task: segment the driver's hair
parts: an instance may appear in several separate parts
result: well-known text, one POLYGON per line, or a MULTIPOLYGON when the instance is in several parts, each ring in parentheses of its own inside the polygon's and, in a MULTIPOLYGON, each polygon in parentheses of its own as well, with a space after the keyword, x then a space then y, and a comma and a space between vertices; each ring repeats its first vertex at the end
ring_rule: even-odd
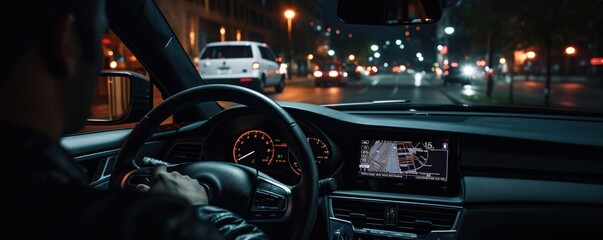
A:
POLYGON ((24 52, 31 48, 37 48, 47 63, 50 72, 55 74, 56 70, 54 63, 49 57, 52 44, 52 39, 49 35, 51 30, 55 27, 59 18, 71 14, 74 18, 74 23, 77 33, 82 41, 84 52, 84 59, 90 61, 101 57, 94 49, 98 46, 92 46, 95 42, 93 25, 96 21, 90 17, 96 9, 94 9, 98 0, 25 0, 21 1, 1 1, 0 6, 0 28, 3 32, 3 41, 2 60, 0 66, 0 88, 11 74, 16 63, 21 60, 24 52))

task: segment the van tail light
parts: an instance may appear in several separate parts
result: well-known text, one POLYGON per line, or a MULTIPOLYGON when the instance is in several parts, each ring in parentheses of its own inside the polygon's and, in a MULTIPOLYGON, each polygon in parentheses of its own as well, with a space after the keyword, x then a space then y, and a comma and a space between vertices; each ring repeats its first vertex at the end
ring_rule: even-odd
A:
POLYGON ((241 78, 240 81, 242 83, 251 82, 254 80, 251 78, 241 78))
POLYGON ((260 64, 257 62, 253 62, 251 67, 253 68, 251 69, 258 70, 260 68, 260 64))

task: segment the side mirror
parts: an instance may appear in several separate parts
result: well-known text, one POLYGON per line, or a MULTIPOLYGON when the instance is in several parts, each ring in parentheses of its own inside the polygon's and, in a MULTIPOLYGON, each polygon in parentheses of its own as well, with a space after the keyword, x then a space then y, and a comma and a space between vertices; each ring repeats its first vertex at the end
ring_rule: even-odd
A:
POLYGON ((102 71, 98 78, 97 85, 87 124, 94 125, 103 125, 129 123, 138 122, 152 107, 150 92, 150 80, 143 75, 134 72, 120 71, 102 71))
POLYGON ((337 13, 340 20, 344 23, 353 24, 376 25, 399 25, 422 24, 433 23, 439 20, 442 15, 442 5, 441 0, 381 0, 369 1, 347 0, 339 0, 338 4, 337 13))

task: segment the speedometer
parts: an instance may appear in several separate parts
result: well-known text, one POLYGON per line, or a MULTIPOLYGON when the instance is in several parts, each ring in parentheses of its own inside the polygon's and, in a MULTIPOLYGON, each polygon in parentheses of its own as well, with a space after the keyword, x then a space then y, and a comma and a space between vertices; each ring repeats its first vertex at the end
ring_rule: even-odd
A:
POLYGON ((250 130, 240 135, 233 146, 233 158, 236 163, 250 166, 263 165, 270 165, 274 156, 274 143, 271 137, 265 132, 258 130, 250 130))
MULTIPOLYGON (((312 150, 317 166, 318 167, 331 158, 331 151, 326 143, 320 139, 315 137, 309 137, 308 140, 312 150)), ((289 156, 289 164, 291 168, 295 173, 295 174, 300 175, 301 171, 297 162, 290 153, 289 156)))

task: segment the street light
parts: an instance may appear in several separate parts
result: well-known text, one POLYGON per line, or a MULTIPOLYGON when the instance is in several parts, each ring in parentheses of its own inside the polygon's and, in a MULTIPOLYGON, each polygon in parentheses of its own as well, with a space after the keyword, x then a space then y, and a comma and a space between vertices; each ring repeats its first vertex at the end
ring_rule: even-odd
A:
POLYGON ((577 51, 576 50, 574 47, 570 46, 569 46, 565 49, 565 53, 570 56, 573 55, 575 55, 577 51))
POLYGON ((355 60, 355 56, 352 54, 351 53, 348 57, 348 58, 350 61, 354 61, 355 60))
POLYGON ((532 62, 529 62, 532 60, 536 58, 536 53, 533 51, 528 51, 526 54, 527 61, 526 62, 527 67, 526 72, 526 79, 524 80, 528 81, 529 80, 529 76, 532 62))
POLYGON ((565 71, 566 78, 569 78, 570 72, 570 64, 571 66, 570 58, 576 54, 577 52, 576 48, 572 46, 568 46, 565 50, 565 54, 567 55, 565 66, 566 65, 565 69, 566 73, 565 71))
POLYGON ((438 59, 444 60, 443 61, 443 66, 446 67, 448 58, 450 58, 449 51, 451 43, 450 40, 451 35, 453 34, 455 30, 454 28, 449 26, 444 28, 444 32, 445 34, 443 38, 443 44, 440 50, 439 46, 438 49, 440 52, 439 56, 438 54, 438 59))
POLYGON ((370 47, 372 51, 376 51, 380 48, 376 45, 371 45, 371 47, 370 47))
POLYGON ((221 27, 219 31, 220 33, 220 38, 223 43, 225 40, 225 34, 226 32, 225 27, 221 27))
POLYGON ((284 12, 284 15, 288 22, 288 37, 291 38, 291 34, 292 22, 291 20, 294 18, 296 13, 292 10, 289 9, 284 12))
MULTIPOLYGON (((284 11, 284 15, 287 20, 288 39, 290 47, 290 55, 289 59, 291 68, 289 69, 292 69, 294 65, 294 60, 293 47, 292 33, 292 20, 295 16, 296 15, 295 11, 291 10, 292 9, 288 9, 284 11)), ((292 71, 288 71, 290 77, 292 71)))

